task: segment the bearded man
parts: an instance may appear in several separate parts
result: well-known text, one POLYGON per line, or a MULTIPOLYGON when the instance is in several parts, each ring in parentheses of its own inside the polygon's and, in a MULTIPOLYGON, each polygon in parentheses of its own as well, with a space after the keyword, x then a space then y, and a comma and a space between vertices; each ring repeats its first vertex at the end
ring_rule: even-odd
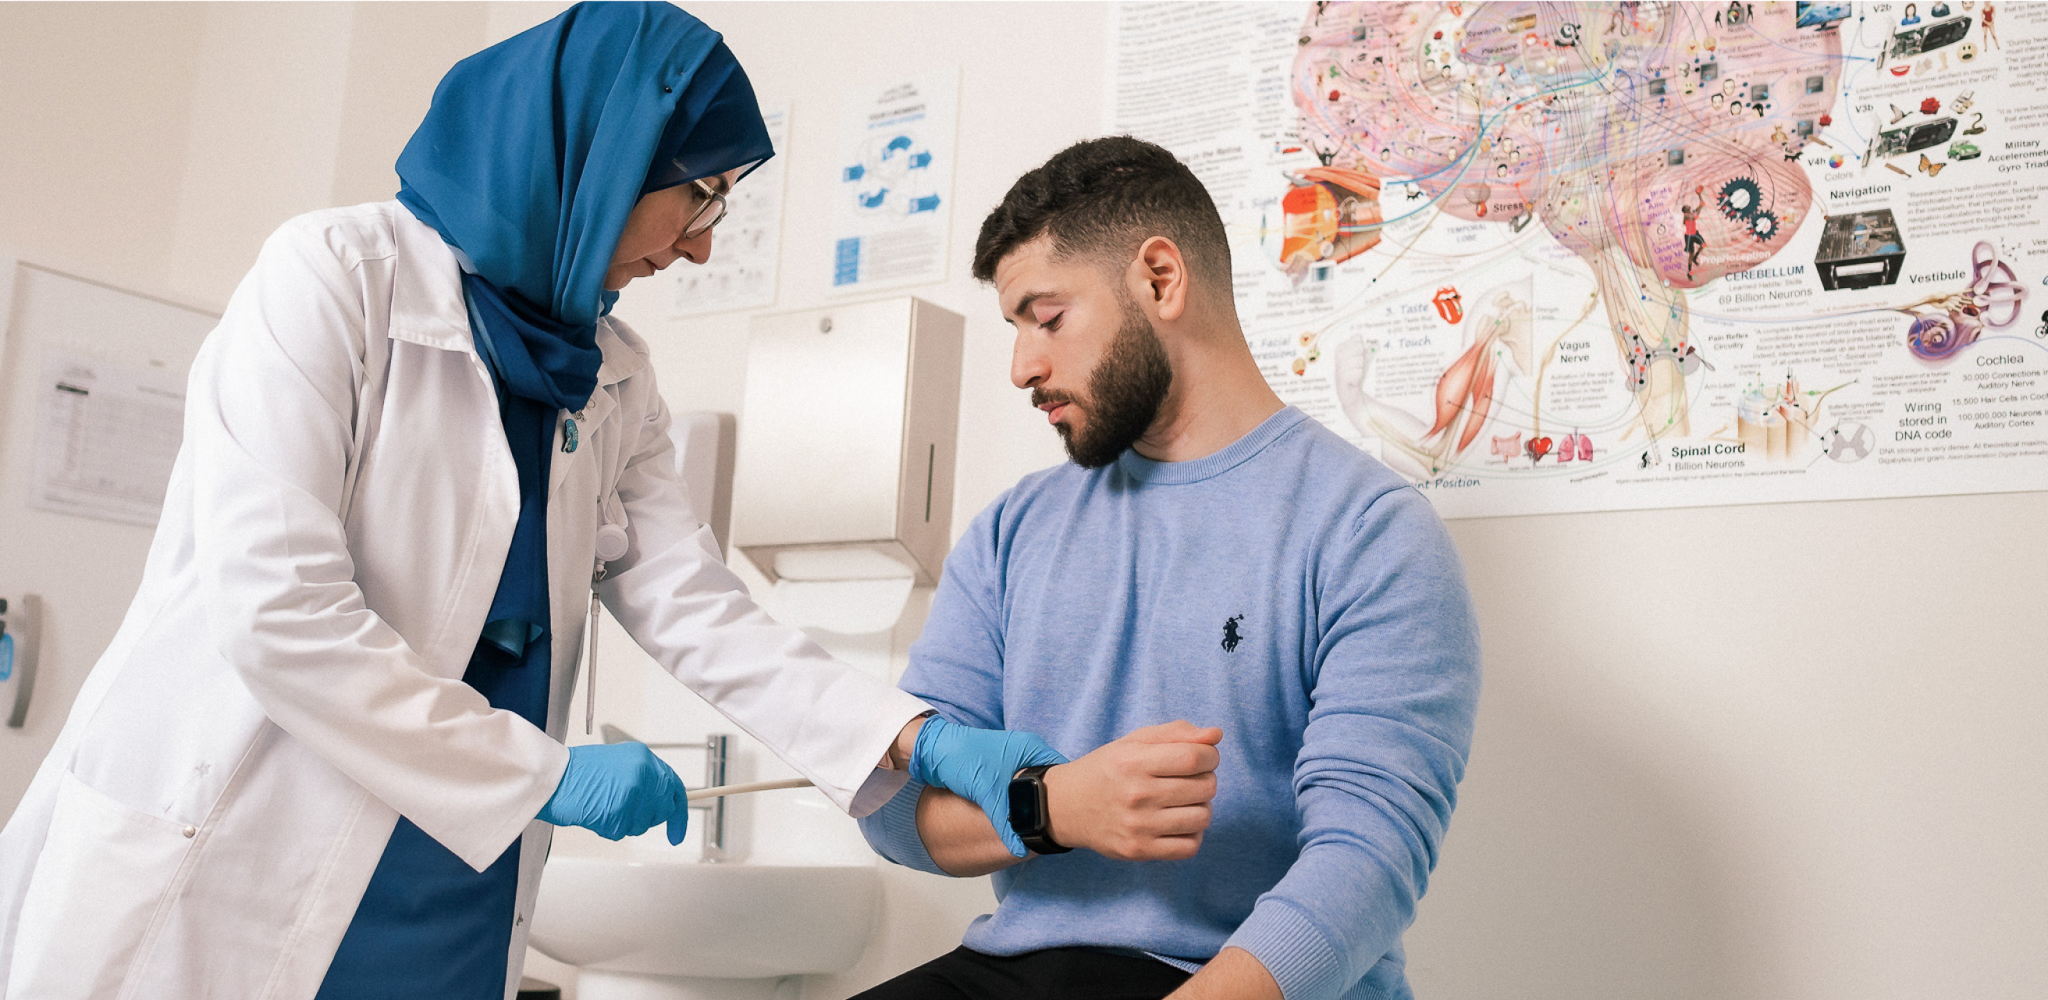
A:
POLYGON ((1479 682, 1476 630, 1456 554, 1427 500, 1395 473, 1279 398, 1267 384, 1238 324, 1225 228, 1203 184, 1165 149, 1126 136, 1079 142, 1021 178, 982 225, 973 267, 1016 332, 1011 378, 1062 437, 1072 462, 1026 476, 975 519, 953 551, 901 686, 958 724, 1037 732, 1072 762, 1023 769, 1011 782, 1010 831, 999 831, 971 801, 913 782, 861 826, 876 851, 899 864, 958 878, 994 872, 999 907, 970 926, 962 947, 861 994, 861 998, 1409 998, 1400 940, 1436 861, 1469 751, 1479 682))

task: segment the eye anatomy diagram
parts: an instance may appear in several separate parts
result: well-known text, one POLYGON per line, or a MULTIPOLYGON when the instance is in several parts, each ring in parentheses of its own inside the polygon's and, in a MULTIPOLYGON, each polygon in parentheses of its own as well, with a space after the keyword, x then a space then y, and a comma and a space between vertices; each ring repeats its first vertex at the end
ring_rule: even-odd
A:
POLYGON ((1114 127, 1168 144, 1206 181, 1230 228, 1246 337, 1278 392, 1425 489, 1447 516, 1952 492, 1960 480, 1982 489, 2048 489, 2048 337, 2033 336, 2048 276, 2048 65, 2009 60, 2008 49, 2048 49, 2048 7, 1951 1, 1907 19, 1897 3, 1305 3, 1287 20, 1271 6, 1126 4, 1120 11, 1114 127))

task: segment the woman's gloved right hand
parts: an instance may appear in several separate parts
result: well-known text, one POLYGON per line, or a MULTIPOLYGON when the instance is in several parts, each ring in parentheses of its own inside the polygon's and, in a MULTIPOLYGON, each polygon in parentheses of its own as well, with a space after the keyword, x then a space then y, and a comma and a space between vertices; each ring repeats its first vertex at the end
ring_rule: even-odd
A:
POLYGON ((558 826, 580 826, 611 840, 638 835, 666 821, 669 842, 674 845, 682 842, 688 824, 688 798, 686 788, 673 769, 641 742, 570 746, 568 765, 554 794, 536 818, 558 826))

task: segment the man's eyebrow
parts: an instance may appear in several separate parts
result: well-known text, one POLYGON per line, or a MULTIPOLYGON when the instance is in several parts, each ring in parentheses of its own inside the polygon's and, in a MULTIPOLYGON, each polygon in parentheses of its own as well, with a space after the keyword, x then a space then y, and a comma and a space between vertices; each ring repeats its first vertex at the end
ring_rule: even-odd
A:
POLYGON ((1014 323, 1012 316, 1021 318, 1027 314, 1031 306, 1039 299, 1050 297, 1055 293, 1047 291, 1035 291, 1026 293, 1010 311, 1004 315, 1004 321, 1014 323))
POLYGON ((716 192, 722 195, 730 192, 731 188, 731 184, 725 175, 719 174, 707 179, 707 183, 711 185, 716 192))

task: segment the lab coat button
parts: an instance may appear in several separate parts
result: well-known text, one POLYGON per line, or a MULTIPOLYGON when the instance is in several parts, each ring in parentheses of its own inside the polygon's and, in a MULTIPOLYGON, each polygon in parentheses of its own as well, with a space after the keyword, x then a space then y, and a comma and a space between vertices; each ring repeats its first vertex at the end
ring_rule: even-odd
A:
POLYGON ((515 926, 523 926, 524 920, 523 914, 515 914, 515 926))
POLYGON ((184 837, 189 839, 196 837, 197 830, 196 826, 188 825, 183 828, 182 833, 184 837))

